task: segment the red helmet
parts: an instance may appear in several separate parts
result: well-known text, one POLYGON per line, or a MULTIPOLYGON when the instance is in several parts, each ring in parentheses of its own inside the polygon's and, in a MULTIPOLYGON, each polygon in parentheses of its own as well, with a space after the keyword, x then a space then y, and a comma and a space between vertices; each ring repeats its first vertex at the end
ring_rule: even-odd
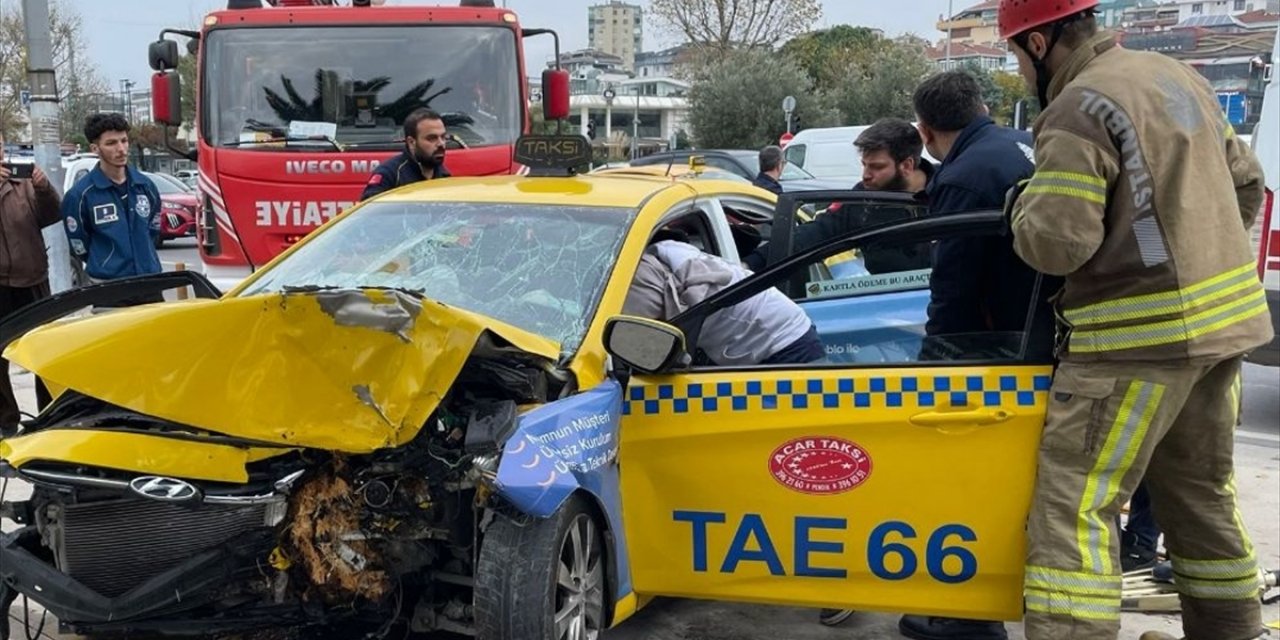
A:
POLYGON ((1046 25, 1083 11, 1094 8, 1100 4, 1099 0, 1000 0, 998 11, 998 25, 1000 38, 1007 40, 1030 29, 1046 25))

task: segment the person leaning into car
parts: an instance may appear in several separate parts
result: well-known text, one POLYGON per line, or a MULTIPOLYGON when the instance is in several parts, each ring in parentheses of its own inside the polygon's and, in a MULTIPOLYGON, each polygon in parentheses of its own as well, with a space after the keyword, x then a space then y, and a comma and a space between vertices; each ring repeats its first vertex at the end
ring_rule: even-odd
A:
MULTIPOLYGON (((812 322, 801 308, 776 288, 770 288, 753 297, 710 316, 703 325, 700 351, 716 366, 736 366, 768 364, 793 364, 815 362, 825 358, 825 349, 812 322)), ((685 241, 687 237, 675 230, 663 230, 656 235, 643 255, 624 304, 623 314, 662 320, 667 320, 716 293, 750 275, 746 269, 703 251, 685 241)))
MULTIPOLYGON (((0 164, 0 320, 27 305, 50 295, 47 255, 41 229, 59 223, 60 197, 39 167, 34 167, 29 178, 17 178, 8 167, 0 164)), ((11 434, 17 427, 20 417, 19 406, 9 379, 9 363, 0 357, 0 434, 11 434)), ((50 402, 50 395, 38 377, 35 384, 37 407, 42 408, 50 402)), ((3 140, 0 137, 0 162, 4 161, 3 140)))

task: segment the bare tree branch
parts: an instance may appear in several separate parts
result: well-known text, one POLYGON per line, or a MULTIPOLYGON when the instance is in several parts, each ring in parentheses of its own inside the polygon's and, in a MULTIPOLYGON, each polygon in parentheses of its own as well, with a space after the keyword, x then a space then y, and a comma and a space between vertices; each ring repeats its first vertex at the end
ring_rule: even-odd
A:
POLYGON ((661 28, 684 38, 691 43, 719 50, 772 46, 809 30, 821 16, 820 0, 651 0, 650 11, 661 28))
MULTIPOLYGON (((70 139, 82 127, 84 117, 91 108, 89 96, 106 92, 107 85, 96 72, 84 51, 83 24, 81 17, 64 2, 53 2, 50 8, 50 34, 52 39, 54 67, 61 109, 61 117, 64 139, 70 139)), ((26 139, 27 115, 20 102, 20 93, 28 88, 25 32, 21 12, 7 8, 0 17, 0 130, 9 140, 26 139)))

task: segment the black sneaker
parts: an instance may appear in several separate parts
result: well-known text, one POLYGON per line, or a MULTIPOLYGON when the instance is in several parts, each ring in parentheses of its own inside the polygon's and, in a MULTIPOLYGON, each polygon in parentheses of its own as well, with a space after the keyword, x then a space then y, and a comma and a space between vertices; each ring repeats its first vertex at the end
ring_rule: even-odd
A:
POLYGON ((851 609, 841 609, 825 608, 820 611, 819 621, 822 625, 829 626, 836 626, 847 620, 855 611, 851 609))
POLYGON ((1125 534, 1122 538, 1120 549, 1120 560, 1122 572, 1127 573, 1135 571, 1153 568, 1157 563, 1157 553, 1155 549, 1138 544, 1129 536, 1125 534))
POLYGON ((1003 623, 997 622, 906 615, 900 620, 899 630, 902 635, 913 640, 1008 640, 1008 635, 1003 623))

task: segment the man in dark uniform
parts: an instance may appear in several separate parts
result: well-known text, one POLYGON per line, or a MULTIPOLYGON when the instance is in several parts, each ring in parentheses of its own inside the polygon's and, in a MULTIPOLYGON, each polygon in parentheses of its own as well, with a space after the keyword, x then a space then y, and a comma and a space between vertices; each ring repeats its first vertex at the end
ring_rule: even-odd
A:
POLYGON ((766 190, 780 196, 783 191, 780 178, 785 162, 783 151, 779 146, 772 145, 764 147, 760 152, 758 161, 760 171, 751 183, 755 186, 766 190))
MULTIPOLYGON (((931 217, 981 210, 1002 210, 1008 190, 1034 172, 1032 139, 1028 133, 998 126, 988 117, 977 80, 965 71, 948 71, 927 79, 914 91, 913 102, 925 146, 933 157, 943 159, 927 188, 931 217)), ((968 334, 1023 332, 1034 297, 1033 320, 1027 342, 1027 356, 1036 362, 1052 358, 1054 327, 1050 298, 1061 286, 1061 278, 1047 277, 1037 286, 1037 273, 1015 254, 1011 237, 1000 237, 960 237, 941 239, 934 246, 926 344, 943 344, 937 339, 968 334)), ((917 640, 1003 640, 1008 637, 1003 623, 908 615, 899 622, 902 635, 917 640)))
MULTIPOLYGON (((852 188, 856 191, 885 191, 915 193, 922 197, 929 180, 935 172, 935 167, 922 157, 923 141, 915 126, 903 119, 888 118, 878 121, 862 133, 854 144, 860 154, 863 167, 863 180, 852 188)), ((875 224, 891 221, 872 216, 872 212, 882 215, 888 211, 879 207, 871 209, 834 203, 812 221, 796 227, 792 240, 792 252, 803 251, 831 239, 875 224)), ((872 248, 863 251, 867 254, 865 266, 872 273, 888 273, 929 267, 929 246, 926 242, 922 248, 898 247, 887 249, 872 248)), ((767 265, 769 251, 768 246, 759 246, 750 254, 742 254, 744 264, 753 271, 760 271, 767 265)))
POLYGON ((420 108, 410 113, 404 121, 405 150, 382 164, 373 172, 361 196, 362 201, 391 189, 425 180, 444 178, 451 175, 444 166, 446 152, 447 134, 441 115, 427 108, 420 108))

